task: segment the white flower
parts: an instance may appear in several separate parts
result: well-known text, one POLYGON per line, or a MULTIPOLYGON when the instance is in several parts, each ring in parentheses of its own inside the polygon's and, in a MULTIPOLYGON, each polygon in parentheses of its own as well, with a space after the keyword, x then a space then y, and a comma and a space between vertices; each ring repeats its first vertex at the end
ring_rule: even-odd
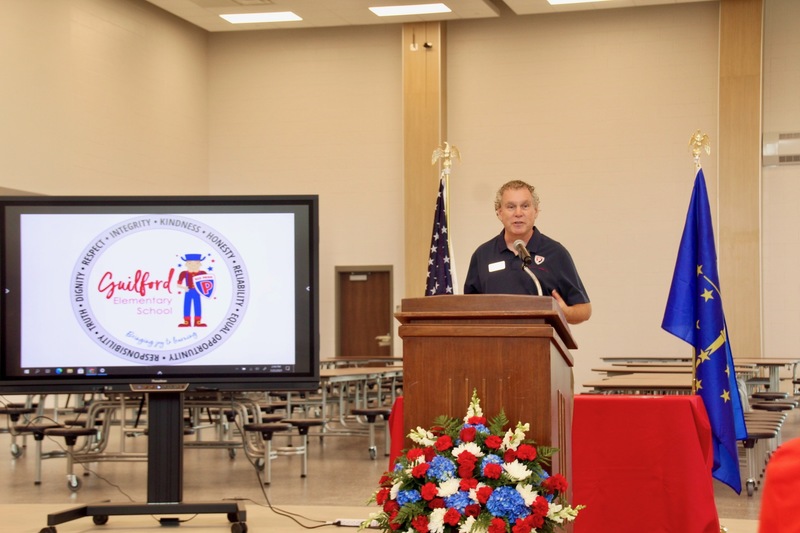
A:
POLYGON ((575 509, 570 506, 562 507, 562 505, 550 503, 546 518, 560 524, 566 521, 568 522, 574 520, 577 516, 580 509, 585 507, 579 504, 575 509))
POLYGON ((476 521, 474 517, 469 516, 459 528, 459 533, 481 533, 486 531, 486 529, 476 525, 476 521))
POLYGON ((468 423, 470 418, 475 417, 483 417, 483 413, 480 404, 480 400, 477 395, 476 391, 473 391, 472 399, 471 400, 466 415, 463 419, 464 423, 468 423))
POLYGON ((522 481, 528 478, 532 475, 532 471, 525 465, 521 463, 517 460, 512 461, 514 462, 508 463, 504 463, 503 468, 510 478, 514 481, 522 481))
POLYGON ((429 522, 428 526, 430 533, 443 533, 445 528, 444 519, 447 509, 443 508, 438 508, 432 510, 429 517, 429 522))
POLYGON ((526 506, 530 507, 538 495, 538 491, 534 490, 532 486, 528 484, 518 483, 515 488, 516 490, 524 500, 526 506))
POLYGON ((459 445, 452 450, 452 456, 458 457, 461 452, 467 451, 477 457, 481 457, 484 456, 484 452, 483 452, 478 444, 474 442, 466 442, 459 445))
POLYGON ((487 485, 483 484, 485 483, 479 482, 475 488, 469 490, 469 496, 471 500, 477 503, 478 503, 477 491, 483 487, 487 485))
POLYGON ((441 483, 438 487, 437 496, 441 497, 445 497, 450 496, 458 492, 460 484, 460 480, 456 478, 451 478, 441 483))
POLYGON ((433 434, 429 431, 423 428, 418 426, 416 429, 411 431, 408 436, 412 441, 423 446, 432 446, 435 444, 436 440, 433 434))
POLYGON ((396 499, 402 485, 402 481, 396 481, 396 482, 392 484, 392 486, 390 490, 390 499, 396 500, 394 499, 396 499))
POLYGON ((522 424, 518 422, 517 426, 513 431, 509 429, 504 436, 501 448, 506 450, 511 449, 516 450, 519 445, 525 438, 525 432, 529 431, 530 427, 528 423, 522 424))

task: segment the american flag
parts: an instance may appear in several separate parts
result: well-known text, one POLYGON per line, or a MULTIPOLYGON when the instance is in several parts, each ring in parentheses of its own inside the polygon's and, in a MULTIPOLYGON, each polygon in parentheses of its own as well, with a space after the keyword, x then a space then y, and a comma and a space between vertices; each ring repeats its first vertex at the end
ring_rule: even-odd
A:
POLYGON ((446 206, 446 183, 445 176, 441 175, 436 205, 428 264, 428 270, 426 288, 426 295, 454 294, 454 287, 451 257, 448 240, 448 228, 446 206))

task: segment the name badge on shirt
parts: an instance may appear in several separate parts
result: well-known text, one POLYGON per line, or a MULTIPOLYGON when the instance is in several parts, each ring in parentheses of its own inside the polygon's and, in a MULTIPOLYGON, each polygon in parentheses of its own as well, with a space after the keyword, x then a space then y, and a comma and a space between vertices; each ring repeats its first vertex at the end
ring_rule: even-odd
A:
POLYGON ((505 261, 497 261, 499 262, 492 263, 488 265, 488 268, 489 272, 494 272, 502 270, 506 269, 505 268, 505 261))

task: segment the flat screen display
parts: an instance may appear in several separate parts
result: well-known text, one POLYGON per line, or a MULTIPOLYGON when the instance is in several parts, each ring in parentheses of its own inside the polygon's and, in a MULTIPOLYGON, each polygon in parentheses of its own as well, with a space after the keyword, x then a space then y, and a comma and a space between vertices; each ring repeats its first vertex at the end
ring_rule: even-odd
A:
POLYGON ((0 389, 9 391, 112 390, 184 387, 188 390, 263 390, 279 388, 317 388, 319 375, 318 308, 318 200, 316 196, 263 196, 255 197, 0 197, 2 246, 0 328, 2 355, 0 389))

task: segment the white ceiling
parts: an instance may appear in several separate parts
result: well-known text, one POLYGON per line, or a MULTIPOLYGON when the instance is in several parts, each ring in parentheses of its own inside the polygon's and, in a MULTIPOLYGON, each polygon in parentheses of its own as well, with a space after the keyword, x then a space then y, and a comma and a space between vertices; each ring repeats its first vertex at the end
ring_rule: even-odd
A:
POLYGON ((526 15, 585 10, 687 3, 710 0, 606 0, 598 2, 558 6, 552 6, 545 0, 146 0, 151 3, 209 32, 301 28, 399 23, 497 17, 505 14, 516 15, 526 15), (368 7, 441 2, 445 3, 453 12, 444 14, 388 17, 379 17, 368 11, 368 7), (304 20, 295 22, 240 24, 232 24, 219 17, 220 14, 267 12, 293 11, 304 20))

